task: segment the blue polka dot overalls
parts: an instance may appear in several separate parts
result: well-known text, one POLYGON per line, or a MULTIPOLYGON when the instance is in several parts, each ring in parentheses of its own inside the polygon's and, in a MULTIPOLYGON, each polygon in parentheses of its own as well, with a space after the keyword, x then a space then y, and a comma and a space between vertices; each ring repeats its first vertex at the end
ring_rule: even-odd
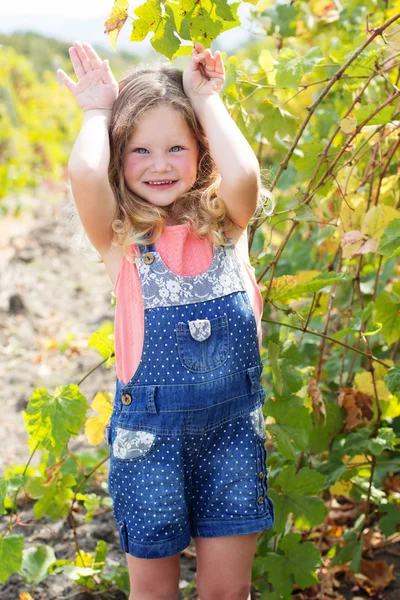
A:
POLYGON ((138 558, 162 558, 181 552, 190 544, 191 538, 225 536, 258 532, 271 527, 274 519, 272 501, 267 497, 266 436, 262 409, 265 393, 260 383, 262 370, 255 319, 242 276, 237 251, 230 238, 225 238, 229 245, 214 248, 213 261, 208 270, 196 276, 179 276, 166 266, 154 245, 140 245, 137 263, 144 304, 144 339, 142 357, 134 375, 126 385, 117 378, 114 407, 105 435, 110 448, 109 493, 113 502, 113 514, 117 524, 121 549, 138 558))

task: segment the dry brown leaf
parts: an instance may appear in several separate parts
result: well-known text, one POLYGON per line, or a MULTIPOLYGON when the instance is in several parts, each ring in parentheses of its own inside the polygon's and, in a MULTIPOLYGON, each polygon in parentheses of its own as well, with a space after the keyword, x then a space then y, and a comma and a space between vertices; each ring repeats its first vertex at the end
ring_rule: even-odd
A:
POLYGON ((380 548, 384 543, 386 538, 383 535, 379 530, 370 528, 364 529, 363 542, 363 546, 365 550, 380 548))
POLYGON ((400 493, 400 474, 397 474, 393 475, 388 475, 385 479, 383 483, 383 488, 386 494, 388 495, 392 495, 396 497, 399 497, 400 493))
POLYGON ((368 395, 354 388, 341 388, 338 398, 338 404, 345 409, 346 413, 345 426, 345 431, 349 432, 357 428, 364 427, 368 425, 373 417, 373 411, 372 398, 368 395))
POLYGON ((316 414, 318 419, 326 419, 326 410, 324 402, 322 398, 322 395, 317 383, 316 378, 310 377, 309 379, 307 392, 311 398, 313 408, 316 414))
POLYGON ((394 564, 389 566, 384 560, 376 561, 371 561, 363 559, 361 562, 359 573, 354 573, 348 572, 348 576, 354 584, 355 583, 361 587, 372 597, 377 593, 383 591, 395 578, 393 574, 394 564))

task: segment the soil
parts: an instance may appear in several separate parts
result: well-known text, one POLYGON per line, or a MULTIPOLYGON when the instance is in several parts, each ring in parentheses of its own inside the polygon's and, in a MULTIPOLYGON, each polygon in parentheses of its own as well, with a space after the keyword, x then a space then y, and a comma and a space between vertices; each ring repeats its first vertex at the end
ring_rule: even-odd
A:
MULTIPOLYGON (((112 285, 103 264, 98 262, 95 254, 86 254, 71 245, 71 237, 61 208, 65 205, 67 190, 65 183, 58 184, 48 183, 34 191, 3 200, 1 206, 14 211, 21 205, 20 216, 0 215, 0 382, 0 428, 3 444, 0 456, 0 472, 14 464, 25 465, 30 457, 22 414, 34 390, 40 386, 51 392, 60 385, 78 382, 101 361, 99 354, 87 345, 88 336, 105 321, 113 321, 114 309, 110 306, 112 285)), ((52 547, 58 559, 74 559, 76 549, 70 523, 64 518, 54 521, 46 517, 36 521, 33 515, 34 501, 30 501, 19 516, 24 525, 14 525, 12 533, 25 535, 25 548, 46 544, 52 547)), ((1 588, 1 600, 16 600, 24 592, 30 592, 35 600, 62 600, 73 597, 77 600, 100 599, 121 600, 128 596, 117 590, 99 596, 82 590, 65 575, 54 575, 47 578, 34 592, 18 573, 14 573, 1 588)), ((106 573, 114 566, 126 567, 125 553, 120 549, 116 526, 110 509, 96 515, 89 524, 82 513, 74 513, 80 547, 86 552, 93 552, 99 540, 106 540, 108 548, 106 573)), ((98 391, 115 392, 115 366, 107 369, 104 365, 92 373, 79 387, 90 405, 98 391)), ((396 581, 377 597, 383 600, 394 600, 400 596, 400 549, 397 545, 389 554, 387 549, 375 554, 374 560, 382 559, 395 566, 396 581)), ((196 577, 196 553, 193 539, 190 545, 181 555, 180 590, 184 589, 196 577)), ((69 447, 73 453, 92 450, 83 432, 70 442, 69 447)), ((368 594, 344 584, 338 592, 349 598, 366 598, 368 594)), ((0 536, 8 525, 9 517, 3 516, 0 520, 0 536)), ((30 465, 38 466, 41 457, 37 452, 30 465)), ((91 489, 85 491, 100 493, 98 486, 91 489)), ((195 590, 188 597, 198 600, 195 590)), ((252 600, 260 596, 252 591, 252 600)))

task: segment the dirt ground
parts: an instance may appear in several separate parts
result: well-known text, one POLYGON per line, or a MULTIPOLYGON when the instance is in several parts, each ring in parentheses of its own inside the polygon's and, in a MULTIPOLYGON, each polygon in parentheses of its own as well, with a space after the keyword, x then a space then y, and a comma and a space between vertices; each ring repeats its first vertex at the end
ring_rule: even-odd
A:
MULTIPOLYGON (((3 443, 0 455, 0 474, 8 466, 16 463, 25 465, 29 457, 27 438, 21 413, 26 407, 32 392, 39 387, 45 387, 52 393, 56 386, 77 382, 101 361, 97 351, 87 346, 88 336, 106 320, 113 320, 114 310, 110 305, 112 285, 103 264, 96 262, 96 255, 88 256, 71 245, 71 236, 62 209, 66 199, 66 184, 45 184, 33 192, 21 194, 18 200, 22 204, 20 217, 0 215, 0 379, 0 430, 3 443), (74 349, 60 350, 59 345, 72 337, 74 349)), ((12 533, 25 535, 25 548, 46 543, 53 548, 58 558, 75 558, 75 547, 70 524, 64 519, 52 521, 46 517, 37 521, 33 519, 32 502, 20 516, 27 526, 16 526, 12 533)), ((98 540, 106 540, 109 550, 108 561, 110 565, 125 565, 125 555, 119 546, 117 530, 111 511, 106 511, 88 523, 77 514, 78 536, 82 549, 89 552, 94 550, 98 540)), ((50 576, 36 590, 34 600, 62 600, 73 597, 80 600, 101 598, 81 591, 65 576, 50 576)), ((80 389, 90 404, 98 391, 108 390, 113 395, 115 390, 115 367, 106 369, 103 365, 82 383, 80 389)), ((377 597, 383 600, 393 600, 400 597, 400 550, 399 545, 389 553, 384 549, 374 556, 375 560, 385 560, 394 566, 398 580, 377 597)), ((181 557, 181 590, 196 578, 196 558, 194 540, 181 557)), ((20 593, 30 591, 20 575, 14 573, 0 590, 2 600, 18 600, 20 593)), ((91 450, 85 436, 82 432, 69 445, 71 452, 91 450)), ((368 595, 360 589, 344 586, 338 592, 347 598, 365 599, 368 595)), ((127 598, 121 591, 106 595, 110 600, 127 598)), ((13 209, 17 208, 17 199, 8 199, 2 203, 13 209)), ((7 518, 3 517, 0 521, 0 534, 5 530, 7 518)), ((36 467, 41 457, 37 453, 31 464, 36 467)), ((199 600, 195 591, 189 598, 199 600)), ((252 600, 258 597, 252 589, 252 600)))

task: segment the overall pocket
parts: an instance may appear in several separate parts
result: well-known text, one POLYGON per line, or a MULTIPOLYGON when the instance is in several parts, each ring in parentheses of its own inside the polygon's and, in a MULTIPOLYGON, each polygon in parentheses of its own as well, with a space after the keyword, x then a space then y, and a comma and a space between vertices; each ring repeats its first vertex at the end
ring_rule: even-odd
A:
POLYGON ((183 366, 190 371, 198 373, 202 373, 216 369, 222 366, 227 360, 229 352, 229 334, 228 319, 227 315, 212 319, 199 319, 187 322, 178 322, 175 327, 175 332, 179 357, 183 366))
POLYGON ((116 425, 111 446, 112 456, 115 461, 127 463, 135 462, 146 459, 153 454, 161 443, 161 438, 162 437, 144 430, 132 430, 116 425))

